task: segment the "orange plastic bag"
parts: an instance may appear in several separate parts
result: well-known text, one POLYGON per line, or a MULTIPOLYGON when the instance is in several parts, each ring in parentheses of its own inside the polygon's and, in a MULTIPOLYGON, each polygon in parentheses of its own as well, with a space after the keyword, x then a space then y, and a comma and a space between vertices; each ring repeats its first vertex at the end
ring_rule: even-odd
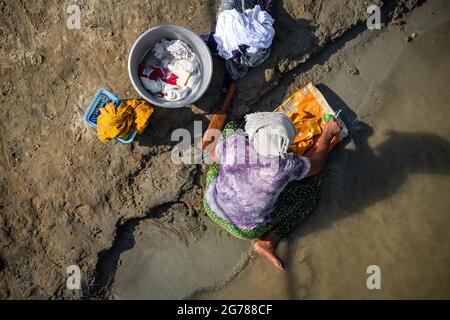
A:
MULTIPOLYGON (((322 132, 322 117, 327 114, 335 115, 335 112, 331 108, 326 100, 318 89, 311 83, 301 88, 294 93, 273 111, 279 112, 283 112, 291 118, 296 128, 296 137, 291 147, 290 151, 291 151, 300 156, 304 155, 316 142, 322 132)), ((341 139, 334 141, 334 143, 338 143, 341 139)), ((342 130, 346 132, 346 127, 342 130)))

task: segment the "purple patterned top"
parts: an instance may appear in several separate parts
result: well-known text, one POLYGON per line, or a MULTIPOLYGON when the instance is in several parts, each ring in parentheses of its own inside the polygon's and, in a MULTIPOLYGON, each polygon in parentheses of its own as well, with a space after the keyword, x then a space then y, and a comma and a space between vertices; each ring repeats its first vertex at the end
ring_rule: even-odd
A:
POLYGON ((221 167, 218 177, 210 184, 206 194, 207 201, 212 210, 222 218, 243 229, 252 229, 271 221, 271 214, 279 195, 286 185, 293 180, 301 180, 308 174, 310 167, 310 162, 308 158, 296 156, 290 152, 282 157, 271 158, 259 155, 242 134, 234 133, 225 140, 220 141, 217 145, 216 152, 221 167))

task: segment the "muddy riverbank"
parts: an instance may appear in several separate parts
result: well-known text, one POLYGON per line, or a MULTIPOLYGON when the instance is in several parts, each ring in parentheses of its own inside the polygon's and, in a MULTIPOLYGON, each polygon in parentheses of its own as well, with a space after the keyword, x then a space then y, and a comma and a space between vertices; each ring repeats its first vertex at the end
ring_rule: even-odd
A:
MULTIPOLYGON (((165 23, 180 24, 200 34, 208 32, 214 22, 218 1, 182 0, 186 10, 180 11, 177 3, 170 1, 79 1, 82 17, 81 30, 68 30, 66 24, 68 2, 41 1, 31 4, 20 1, 1 1, 0 6, 0 67, 3 76, 0 80, 0 244, 0 298, 87 298, 106 297, 125 298, 260 297, 265 291, 275 298, 365 297, 369 294, 341 270, 363 270, 356 275, 364 281, 366 264, 379 263, 386 272, 386 297, 448 297, 448 238, 443 230, 449 223, 445 211, 449 206, 441 192, 448 190, 447 170, 442 160, 448 157, 446 130, 429 130, 428 123, 443 123, 440 114, 448 101, 433 73, 449 67, 441 56, 447 49, 445 39, 434 39, 442 48, 422 42, 444 33, 448 5, 443 1, 429 1, 416 8, 416 1, 384 1, 383 21, 389 26, 370 33, 365 29, 366 3, 358 0, 314 1, 279 0, 276 19, 277 34, 271 58, 240 82, 230 117, 235 119, 250 111, 270 110, 300 86, 310 81, 323 84, 322 89, 332 102, 350 108, 346 115, 351 120, 358 118, 368 126, 355 126, 355 141, 337 151, 330 164, 321 207, 308 223, 280 248, 292 268, 285 274, 277 274, 261 259, 250 257, 249 243, 231 238, 204 217, 201 204, 205 169, 199 165, 175 165, 170 161, 171 133, 176 128, 193 129, 193 120, 207 121, 217 105, 224 70, 221 61, 215 60, 215 74, 211 87, 197 104, 178 110, 157 109, 145 133, 129 146, 99 142, 94 131, 82 123, 82 114, 97 90, 104 86, 122 98, 136 98, 127 74, 127 54, 134 40, 150 26, 165 23), (66 267, 75 264, 81 267, 83 290, 66 290, 66 267), (423 292, 408 295, 398 289, 408 283, 415 287, 419 281, 427 283, 423 292), (400 60, 413 61, 425 81, 421 84, 400 60), (364 253, 361 247, 365 240, 368 250, 373 256, 364 253), (418 35, 408 43, 405 38, 414 32, 418 35), (375 44, 375 55, 364 52, 375 44), (385 135, 388 129, 395 130, 394 138, 385 135), (328 287, 332 278, 343 282, 328 287), (354 68, 359 70, 359 76, 348 73, 354 68), (412 95, 408 90, 411 86, 418 89, 412 95), (443 158, 433 157, 437 149, 443 158), (347 250, 358 253, 350 258, 347 250), (431 112, 423 113, 425 103, 431 112)), ((441 85, 449 83, 444 73, 436 73, 441 85)))

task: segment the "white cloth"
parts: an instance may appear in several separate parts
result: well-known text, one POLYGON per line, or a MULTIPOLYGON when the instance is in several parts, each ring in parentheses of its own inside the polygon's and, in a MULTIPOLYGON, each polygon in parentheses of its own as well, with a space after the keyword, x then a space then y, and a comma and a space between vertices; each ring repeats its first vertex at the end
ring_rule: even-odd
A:
POLYGON ((159 79, 155 81, 153 80, 151 80, 147 77, 141 76, 140 79, 142 84, 146 90, 153 94, 155 94, 163 91, 164 86, 163 82, 159 79))
POLYGON ((275 33, 273 26, 274 20, 266 11, 261 10, 260 6, 256 5, 253 9, 249 9, 241 13, 235 9, 231 10, 226 10, 220 13, 218 17, 214 38, 217 43, 218 54, 225 59, 229 59, 233 57, 233 50, 239 50, 239 46, 244 45, 250 46, 247 50, 248 53, 255 53, 259 50, 269 48, 273 40, 275 33))
POLYGON ((168 52, 174 58, 188 60, 192 62, 196 61, 196 56, 192 49, 184 42, 180 40, 171 40, 163 39, 154 46, 154 55, 157 59, 162 60, 167 57, 168 52))
POLYGON ((258 112, 250 114, 245 117, 246 122, 245 127, 245 131, 248 135, 249 141, 257 152, 263 156, 272 157, 281 156, 286 153, 294 141, 296 134, 296 129, 290 118, 281 112, 258 112))
POLYGON ((185 86, 171 85, 166 83, 160 79, 157 79, 156 81, 143 77, 139 77, 145 89, 147 90, 158 98, 169 101, 178 101, 183 99, 187 97, 192 91, 192 87, 199 81, 200 75, 191 76, 188 82, 185 86))
POLYGON ((197 73, 191 76, 185 86, 173 85, 169 84, 165 82, 160 79, 155 80, 151 80, 146 77, 141 76, 140 78, 141 82, 146 90, 153 94, 157 97, 164 100, 171 101, 178 101, 183 99, 187 97, 192 91, 192 90, 200 80, 200 75, 197 71, 197 73))

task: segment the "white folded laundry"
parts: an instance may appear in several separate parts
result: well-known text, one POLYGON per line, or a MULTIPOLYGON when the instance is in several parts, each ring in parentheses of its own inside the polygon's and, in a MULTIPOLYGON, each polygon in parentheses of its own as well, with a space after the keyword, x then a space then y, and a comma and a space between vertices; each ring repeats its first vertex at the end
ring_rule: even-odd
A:
POLYGON ((261 10, 260 6, 256 5, 253 9, 246 10, 242 13, 235 9, 222 11, 218 17, 214 38, 217 43, 217 47, 219 55, 226 59, 234 58, 234 51, 240 50, 240 46, 244 45, 248 46, 247 53, 255 53, 259 50, 268 48, 271 46, 275 32, 273 26, 274 20, 268 12, 261 10))

